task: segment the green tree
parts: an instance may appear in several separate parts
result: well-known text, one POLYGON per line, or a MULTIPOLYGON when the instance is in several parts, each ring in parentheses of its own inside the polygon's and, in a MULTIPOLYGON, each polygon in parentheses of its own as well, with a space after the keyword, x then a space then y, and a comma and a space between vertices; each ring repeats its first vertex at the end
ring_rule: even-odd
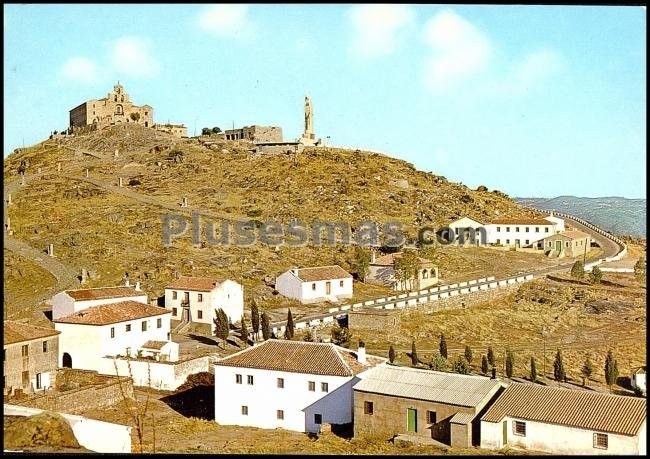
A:
POLYGON ((556 381, 561 382, 566 381, 566 374, 562 358, 561 351, 562 350, 558 349, 555 358, 554 365, 554 377, 556 381))
POLYGON ((642 281, 643 281, 646 275, 646 258, 644 257, 640 257, 637 261, 634 266, 634 273, 637 280, 642 281))
POLYGON ((396 356, 396 352, 392 344, 390 346, 388 354, 389 361, 390 363, 394 363, 396 356))
POLYGON ((573 265, 571 271, 571 277, 578 279, 583 279, 585 274, 584 267, 584 265, 582 261, 578 260, 573 265))
POLYGON ((594 266, 590 274, 590 279, 593 284, 600 284, 602 280, 602 271, 596 266, 594 266))
POLYGON ((464 356, 458 355, 454 359, 451 364, 452 369, 455 373, 464 374, 470 374, 470 367, 467 361, 464 356))
POLYGON ((419 359, 418 359, 415 341, 414 339, 412 342, 411 354, 411 358, 412 366, 417 366, 418 364, 419 359))
POLYGON ((349 327, 342 327, 335 323, 331 330, 331 339, 334 344, 345 347, 349 345, 350 336, 349 327))
POLYGON ((583 378, 583 387, 592 375, 594 370, 593 364, 591 360, 590 355, 588 355, 582 367, 581 371, 583 378))
POLYGON ((310 342, 315 342, 316 340, 315 334, 312 332, 311 328, 308 328, 304 336, 303 337, 303 341, 310 342))
POLYGON ((536 382, 537 380, 537 375, 536 362, 534 357, 531 357, 530 362, 530 378, 532 382, 536 382))
POLYGON ((411 250, 404 250, 400 256, 394 258, 394 271, 396 280, 400 282, 403 289, 415 289, 419 288, 417 282, 413 282, 418 280, 419 260, 416 254, 411 250))
POLYGON ((240 333, 240 337, 242 341, 246 344, 248 344, 248 333, 249 335, 248 329, 244 315, 242 315, 241 322, 240 333))
POLYGON ((140 118, 140 113, 136 112, 132 112, 130 115, 130 118, 135 122, 137 122, 140 118))
POLYGON ((447 347, 446 341, 444 335, 445 334, 441 334, 439 346, 439 349, 440 355, 446 359, 448 358, 447 347))
POLYGON ((506 352, 506 359, 505 363, 506 369, 506 375, 508 378, 512 378, 514 369, 514 361, 515 357, 513 352, 512 351, 508 349, 506 352))
POLYGON ((256 342, 259 336, 260 326, 260 319, 259 308, 254 300, 251 304, 251 322, 254 335, 254 339, 256 342))
POLYGON ((261 316, 261 329, 263 337, 264 340, 268 340, 271 337, 272 333, 270 322, 269 318, 266 312, 263 312, 261 316))
POLYGON ((468 363, 469 364, 471 365, 473 358, 473 354, 471 349, 469 345, 466 345, 465 348, 464 352, 464 356, 468 363))
POLYGON ((202 128, 202 135, 210 135, 211 133, 211 129, 207 127, 203 127, 205 128, 202 128))
POLYGON ((285 330, 285 339, 290 340, 292 340, 294 336, 294 323, 291 310, 289 309, 288 308, 287 322, 285 330))
POLYGON ((605 364, 605 377, 607 385, 610 386, 610 391, 614 384, 616 384, 619 374, 617 366, 617 362, 615 359, 611 350, 609 350, 606 357, 605 364))
POLYGON ((448 361, 444 357, 439 354, 434 354, 431 358, 429 364, 429 368, 436 371, 445 371, 448 367, 448 361))
POLYGON ((488 362, 492 367, 496 365, 495 364, 496 362, 494 353, 491 347, 488 347, 487 354, 487 358, 488 362))
POLYGON ((215 134, 219 134, 221 131, 222 130, 218 127, 213 127, 211 131, 211 132, 215 134))
POLYGON ((225 341, 228 337, 229 333, 229 325, 228 318, 223 309, 220 308, 215 310, 215 317, 213 318, 213 322, 215 326, 215 336, 220 339, 224 341, 225 346, 225 341))
POLYGON ((488 357, 487 359, 486 355, 482 355, 481 366, 481 371, 485 376, 488 372, 489 370, 489 366, 488 357))
POLYGON ((354 252, 354 257, 352 265, 353 269, 356 273, 358 277, 361 281, 365 281, 366 276, 368 275, 371 258, 369 251, 360 246, 356 246, 354 252))

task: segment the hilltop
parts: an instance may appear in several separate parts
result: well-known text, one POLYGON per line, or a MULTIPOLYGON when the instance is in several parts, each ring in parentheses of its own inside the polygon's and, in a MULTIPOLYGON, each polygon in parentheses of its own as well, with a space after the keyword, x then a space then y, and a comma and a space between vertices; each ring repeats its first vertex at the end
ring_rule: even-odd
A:
POLYGON ((615 234, 636 237, 646 238, 646 199, 631 199, 620 197, 603 197, 591 198, 571 196, 561 196, 553 198, 515 198, 518 203, 546 210, 556 210, 583 218, 602 228, 615 234))
MULTIPOLYGON (((251 247, 215 246, 192 246, 190 232, 174 241, 171 247, 163 247, 161 232, 163 214, 181 212, 181 200, 186 196, 190 207, 216 218, 287 222, 296 219, 308 223, 319 221, 349 221, 354 228, 361 221, 400 222, 411 236, 422 226, 431 225, 438 228, 463 215, 484 220, 499 217, 534 216, 500 191, 476 191, 434 174, 417 170, 412 164, 379 153, 331 148, 306 148, 303 153, 268 156, 250 154, 245 143, 212 140, 208 146, 197 139, 180 139, 136 125, 121 125, 77 137, 49 140, 11 154, 4 162, 4 182, 19 180, 18 170, 22 161, 27 161, 27 176, 38 175, 16 191, 9 209, 14 237, 40 250, 53 242, 57 259, 79 271, 83 268, 90 270, 89 286, 118 284, 126 271, 132 281, 141 280, 144 289, 158 296, 175 271, 193 275, 227 275, 245 284, 249 294, 260 295, 272 302, 270 282, 289 266, 338 263, 349 270, 351 247, 271 247, 259 243, 251 247), (118 176, 123 178, 123 188, 117 188, 118 176)), ((443 278, 451 278, 491 263, 513 266, 509 258, 527 256, 537 260, 539 256, 478 249, 460 254, 440 250, 443 278), (481 255, 474 260, 468 253, 481 255)), ((358 292, 371 294, 381 288, 363 286, 358 292)))

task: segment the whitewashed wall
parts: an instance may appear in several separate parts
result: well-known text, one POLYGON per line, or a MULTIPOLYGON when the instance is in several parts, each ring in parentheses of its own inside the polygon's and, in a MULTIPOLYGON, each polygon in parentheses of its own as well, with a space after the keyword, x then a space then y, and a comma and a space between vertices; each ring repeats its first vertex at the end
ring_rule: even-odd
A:
POLYGON ((144 293, 139 296, 134 296, 110 298, 96 300, 76 301, 64 291, 53 296, 49 302, 52 306, 52 318, 56 319, 70 315, 90 307, 106 304, 112 304, 125 301, 133 301, 145 304, 148 304, 148 296, 144 293))
POLYGON ((275 287, 280 294, 288 298, 296 299, 306 304, 321 301, 332 299, 333 296, 339 299, 351 298, 353 294, 353 278, 334 279, 312 282, 303 282, 295 275, 290 270, 277 277, 275 287), (326 282, 330 281, 331 291, 330 295, 326 295, 326 282), (339 286, 341 281, 343 281, 343 287, 339 286), (315 284, 316 288, 314 290, 311 284, 315 284))
POLYGON ((240 321, 243 314, 243 285, 231 280, 226 280, 210 291, 205 292, 177 289, 165 289, 165 307, 171 311, 176 308, 176 315, 172 317, 175 320, 180 320, 182 311, 181 303, 183 302, 185 292, 189 293, 191 322, 213 324, 213 320, 215 316, 215 309, 222 308, 232 323, 240 321), (177 292, 177 298, 173 300, 173 291, 177 292), (202 318, 199 318, 198 311, 202 311, 202 318), (199 303, 199 295, 202 295, 202 301, 199 303))

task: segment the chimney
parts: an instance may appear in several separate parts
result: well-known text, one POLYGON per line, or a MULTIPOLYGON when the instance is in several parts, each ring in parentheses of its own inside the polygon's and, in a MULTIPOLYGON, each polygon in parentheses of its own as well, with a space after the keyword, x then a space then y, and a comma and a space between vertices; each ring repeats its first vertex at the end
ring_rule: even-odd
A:
POLYGON ((357 358, 358 362, 362 364, 366 364, 367 363, 365 345, 363 341, 359 341, 359 343, 357 353, 357 358))
POLYGON ((135 285, 135 290, 137 291, 141 291, 140 283, 138 280, 135 285))

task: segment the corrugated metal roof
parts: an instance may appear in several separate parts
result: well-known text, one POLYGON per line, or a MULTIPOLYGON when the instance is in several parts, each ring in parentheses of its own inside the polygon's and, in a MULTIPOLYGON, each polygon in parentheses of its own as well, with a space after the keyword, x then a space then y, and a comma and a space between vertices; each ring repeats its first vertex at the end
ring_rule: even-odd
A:
POLYGON ((471 413, 468 413, 458 412, 450 418, 450 423, 463 424, 468 424, 472 422, 472 421, 476 415, 471 413))
POLYGON ((601 393, 590 391, 547 387, 531 384, 514 383, 509 386, 480 420, 490 422, 499 422, 506 416, 516 418, 606 432, 628 435, 636 435, 646 417, 646 400, 642 398, 601 393))
POLYGON ((499 382, 485 377, 441 372, 406 367, 388 366, 380 366, 370 371, 364 379, 354 386, 354 390, 381 394, 470 407, 474 407, 478 405, 499 386, 499 382))

